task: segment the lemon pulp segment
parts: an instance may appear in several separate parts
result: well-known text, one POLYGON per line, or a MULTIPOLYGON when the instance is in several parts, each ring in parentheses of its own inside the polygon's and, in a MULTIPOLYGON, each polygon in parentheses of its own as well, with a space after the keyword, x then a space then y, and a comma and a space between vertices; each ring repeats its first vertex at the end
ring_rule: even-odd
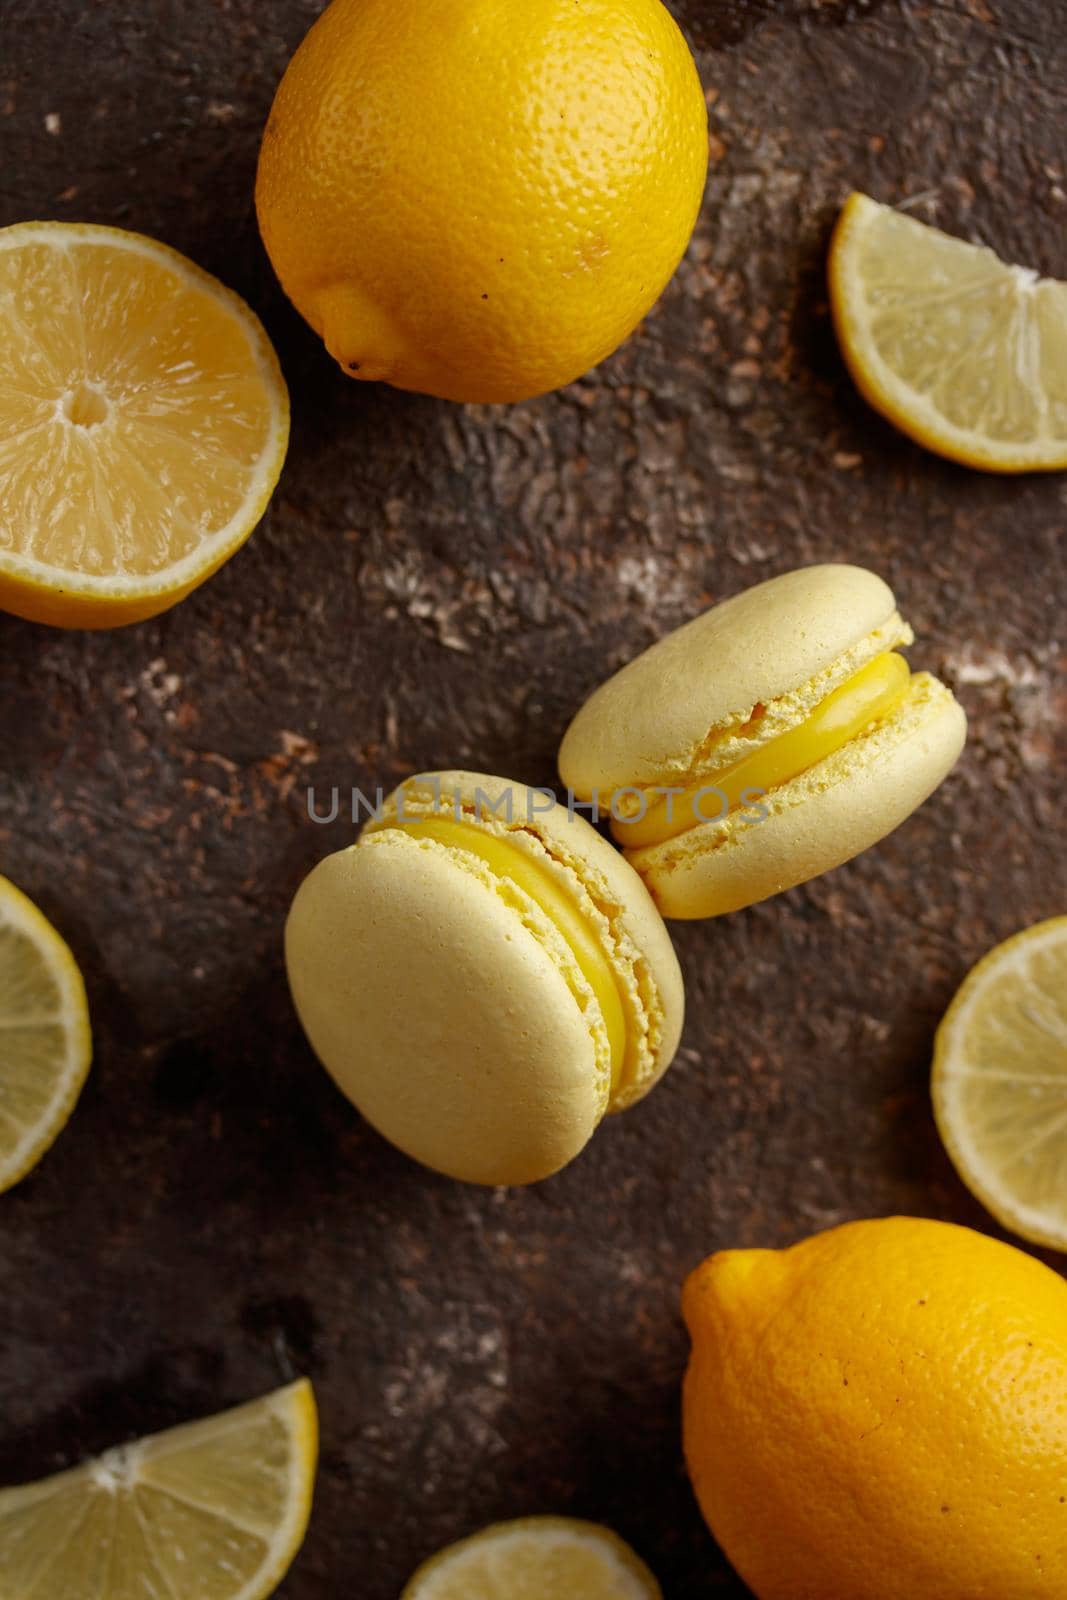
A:
POLYGON ((662 1600, 662 1591, 651 1572, 633 1550, 609 1529, 583 1521, 549 1516, 538 1516, 493 1526, 444 1550, 421 1567, 404 1590, 400 1600, 545 1600, 566 1595, 567 1600, 662 1600))
POLYGON ((971 467, 1009 473, 1067 467, 1067 283, 1042 278, 1032 269, 1003 262, 989 249, 952 236, 862 194, 853 194, 841 213, 830 253, 830 289, 834 322, 845 359, 862 395, 894 424, 925 447, 971 467))
POLYGON ((625 1013, 613 972, 594 931, 550 874, 524 851, 513 844, 470 823, 456 819, 433 816, 420 821, 387 824, 414 837, 430 838, 448 847, 465 850, 485 861, 496 875, 514 882, 540 907, 569 946, 600 1007, 609 1040, 613 1089, 619 1083, 624 1063, 627 1031, 625 1013))
POLYGON ((968 974, 937 1031, 932 1090, 937 1126, 960 1177, 1001 1223, 1033 1243, 1062 1251, 1067 1249, 1067 915, 1036 924, 996 947, 968 974))
POLYGON ((725 771, 677 793, 665 796, 632 821, 612 819, 612 831, 617 841, 631 849, 664 843, 699 825, 719 819, 743 804, 743 796, 752 791, 769 792, 795 779, 857 737, 868 725, 889 716, 904 697, 911 675, 907 661, 898 652, 888 652, 874 658, 819 704, 809 718, 725 771))
POLYGON ((106 1595, 108 1600, 263 1600, 277 1589, 303 1541, 310 1513, 318 1451, 316 1406, 310 1384, 303 1381, 231 1412, 114 1449, 96 1460, 46 1480, 0 1491, 0 1589, 11 1600, 89 1600, 106 1595))

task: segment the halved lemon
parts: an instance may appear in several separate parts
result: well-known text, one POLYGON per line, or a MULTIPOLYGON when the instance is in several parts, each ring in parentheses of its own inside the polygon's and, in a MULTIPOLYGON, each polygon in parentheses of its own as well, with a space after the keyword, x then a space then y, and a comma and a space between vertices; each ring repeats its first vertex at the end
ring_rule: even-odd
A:
POLYGON ((1067 915, 1036 924, 996 947, 970 972, 948 1009, 936 1036, 932 1086, 935 1115, 944 1143, 964 1182, 1003 1225, 1035 1244, 1067 1250, 1067 915))
POLYGON ((545 1516, 497 1524, 440 1552, 416 1572, 403 1592, 402 1600, 556 1600, 662 1600, 662 1592, 651 1572, 624 1541, 603 1526, 579 1520, 545 1516))
POLYGON ((81 973, 67 944, 31 901, 6 879, 0 876, 0 1192, 11 1187, 31 1171, 68 1122, 88 1073, 91 1059, 91 1039, 87 1000, 81 973))
POLYGON ((30 619, 65 626, 104 627, 143 619, 169 608, 216 570, 247 539, 265 509, 284 462, 289 428, 288 396, 276 356, 257 318, 236 295, 175 251, 146 237, 108 227, 42 222, 0 228, 0 607, 30 619))
POLYGON ((867 400, 903 431, 929 449, 969 466, 1006 473, 1067 468, 1067 284, 1039 277, 1035 270, 1003 263, 992 250, 960 240, 855 192, 841 212, 831 247, 829 273, 832 308, 838 337, 853 379, 867 400))
POLYGON ((309 1519, 317 1458, 317 1416, 311 1384, 302 1381, 234 1411, 113 1450, 96 1461, 35 1484, 0 1491, 0 1591, 6 1599, 105 1600, 262 1600, 280 1584, 302 1543, 309 1519))

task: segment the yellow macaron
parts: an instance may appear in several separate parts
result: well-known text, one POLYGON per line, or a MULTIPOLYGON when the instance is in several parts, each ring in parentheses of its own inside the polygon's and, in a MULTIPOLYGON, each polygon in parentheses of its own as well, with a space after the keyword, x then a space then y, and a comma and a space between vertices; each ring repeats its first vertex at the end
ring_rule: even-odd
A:
POLYGON ((287 921, 286 956, 292 995, 312 1047, 345 1094, 387 1139, 430 1168, 466 1181, 497 1185, 529 1184, 557 1172, 581 1151, 606 1112, 624 1109, 643 1096, 671 1064, 685 1012, 681 974, 668 934, 639 877, 589 823, 542 791, 479 773, 443 772, 410 779, 389 797, 354 845, 319 862, 298 890, 287 921))
POLYGON ((967 719, 949 689, 928 673, 912 671, 899 651, 914 639, 883 579, 859 567, 830 563, 789 572, 727 600, 658 642, 600 687, 579 711, 563 739, 559 760, 561 779, 580 801, 596 800, 612 817, 612 831, 665 917, 688 919, 724 914, 765 899, 847 861, 891 832, 923 802, 951 770, 964 746, 967 719))

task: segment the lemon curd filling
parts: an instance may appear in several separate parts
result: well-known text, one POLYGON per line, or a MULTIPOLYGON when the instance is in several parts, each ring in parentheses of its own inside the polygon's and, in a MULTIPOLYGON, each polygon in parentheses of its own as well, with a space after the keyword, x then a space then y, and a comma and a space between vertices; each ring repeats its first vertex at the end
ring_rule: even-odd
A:
POLYGON ((624 1061, 627 1032, 624 1008, 612 969, 592 928, 550 873, 520 847, 471 823, 435 815, 419 820, 386 824, 416 838, 429 838, 448 847, 464 850, 482 859, 498 877, 508 879, 522 889, 545 913, 570 948, 600 1007, 609 1041, 613 1089, 619 1085, 624 1061))
POLYGON ((801 775, 857 737, 866 727, 889 716, 904 698, 911 676, 907 661, 897 652, 878 655, 820 703, 805 721, 731 767, 679 792, 662 796, 631 821, 612 819, 612 832, 617 841, 630 850, 664 843, 697 826, 716 821, 743 805, 755 805, 763 792, 770 792, 801 775))

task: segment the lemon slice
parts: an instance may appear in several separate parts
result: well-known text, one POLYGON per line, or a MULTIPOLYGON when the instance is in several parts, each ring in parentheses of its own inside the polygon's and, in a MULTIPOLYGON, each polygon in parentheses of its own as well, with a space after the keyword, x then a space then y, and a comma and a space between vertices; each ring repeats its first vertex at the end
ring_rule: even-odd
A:
POLYGON ((37 1484, 0 1491, 0 1592, 6 1600, 153 1600, 261 1600, 278 1586, 302 1543, 309 1518, 317 1456, 317 1417, 311 1384, 302 1381, 237 1410, 113 1450, 100 1459, 37 1484))
POLYGON ((627 1544, 605 1527, 583 1521, 546 1516, 501 1523, 444 1550, 419 1569, 403 1592, 402 1600, 662 1600, 662 1592, 653 1575, 627 1544))
POLYGON ((258 320, 236 295, 174 251, 140 235, 101 226, 28 222, 0 230, 0 607, 30 619, 66 626, 104 627, 145 618, 172 606, 236 551, 259 521, 281 470, 288 438, 288 397, 277 359, 258 320))
POLYGON ((837 333, 853 379, 867 400, 903 431, 929 449, 969 466, 1006 473, 1067 468, 1067 284, 1041 278, 1031 269, 1004 264, 990 249, 961 241, 859 194, 850 196, 835 230, 830 259, 830 292, 837 333))
POLYGON ((964 1182, 1002 1224, 1035 1244, 1067 1249, 1067 919, 1066 915, 1035 925, 995 948, 970 972, 946 1013, 936 1037, 932 1088, 935 1113, 942 1138, 964 1182))
POLYGON ((0 877, 0 1192, 13 1186, 37 1164, 69 1119, 86 1078, 91 1061, 91 1040, 87 1002, 82 976, 66 943, 30 900, 4 878, 0 877))

